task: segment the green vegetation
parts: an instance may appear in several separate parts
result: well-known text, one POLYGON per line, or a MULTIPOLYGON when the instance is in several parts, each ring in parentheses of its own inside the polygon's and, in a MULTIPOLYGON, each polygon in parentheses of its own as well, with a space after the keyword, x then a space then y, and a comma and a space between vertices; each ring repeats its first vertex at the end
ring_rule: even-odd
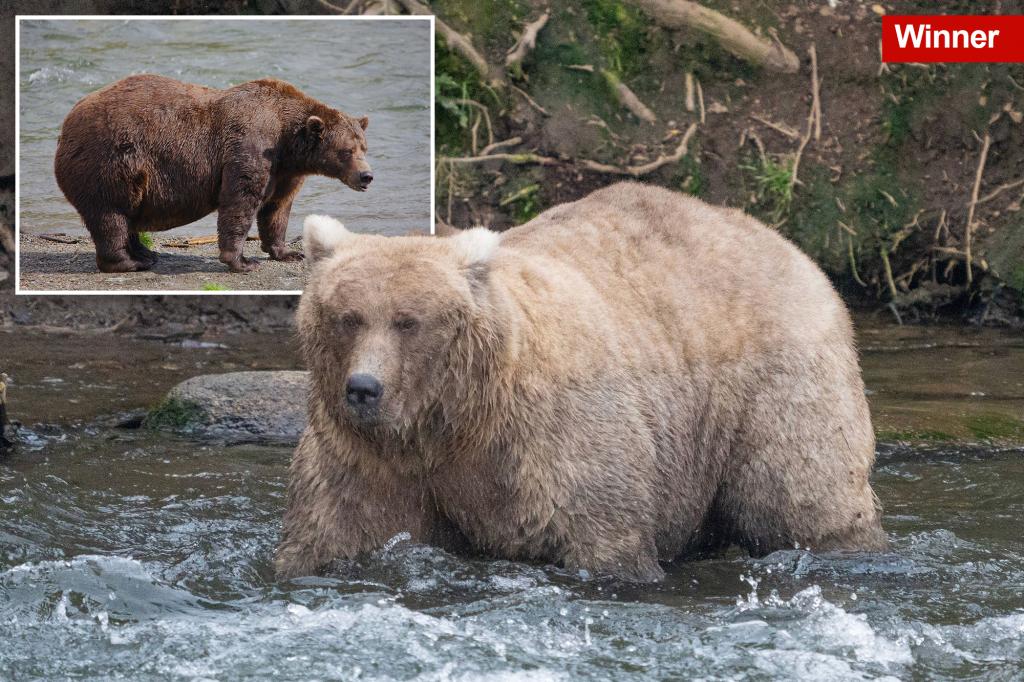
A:
POLYGON ((780 162, 773 161, 768 155, 762 155, 755 160, 741 165, 740 168, 748 173, 753 180, 757 204, 770 219, 772 223, 777 222, 789 212, 793 197, 793 176, 792 161, 787 159, 780 162))
POLYGON ((514 221, 518 224, 525 223, 537 215, 540 211, 538 199, 538 193, 541 186, 537 183, 530 183, 506 194, 498 204, 502 207, 512 207, 514 221))
POLYGON ((149 249, 155 249, 155 241, 151 233, 145 232, 139 233, 139 239, 143 246, 149 249))
POLYGON ((168 398, 148 413, 144 423, 146 427, 157 429, 181 429, 194 424, 201 418, 203 412, 201 406, 191 401, 185 401, 174 398, 168 398))
POLYGON ((886 443, 903 443, 926 442, 945 442, 958 440, 953 435, 942 431, 934 430, 916 430, 908 429, 906 430, 879 430, 876 434, 876 441, 886 443))
POLYGON ((200 288, 201 291, 225 291, 229 290, 229 287, 223 284, 212 282, 205 282, 200 288))
POLYGON ((966 426, 974 437, 981 440, 990 441, 1012 440, 1016 442, 1024 442, 1024 421, 1004 414, 982 414, 968 417, 965 421, 966 426))

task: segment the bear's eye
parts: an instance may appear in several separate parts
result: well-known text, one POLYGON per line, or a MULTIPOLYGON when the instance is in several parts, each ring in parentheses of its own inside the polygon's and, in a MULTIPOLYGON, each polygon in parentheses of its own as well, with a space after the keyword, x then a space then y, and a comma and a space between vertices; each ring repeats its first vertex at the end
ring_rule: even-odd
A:
POLYGON ((418 327, 419 323, 415 318, 407 315, 402 315, 395 318, 392 323, 393 327, 398 331, 407 333, 415 331, 418 327))
POLYGON ((339 154, 340 159, 343 161, 349 161, 352 156, 352 150, 342 150, 339 154))
POLYGON ((348 331, 353 331, 359 328, 363 323, 361 316, 353 312, 349 312, 342 315, 340 319, 340 325, 343 330, 348 331))

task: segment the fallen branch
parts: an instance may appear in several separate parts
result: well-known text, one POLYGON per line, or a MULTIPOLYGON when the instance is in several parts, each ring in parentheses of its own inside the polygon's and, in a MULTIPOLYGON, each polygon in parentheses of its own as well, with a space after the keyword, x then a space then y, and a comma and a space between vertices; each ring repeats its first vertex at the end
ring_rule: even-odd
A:
POLYGON ((695 92, 694 77, 691 71, 685 74, 685 107, 688 112, 695 112, 695 92))
POLYGON ((965 229, 964 249, 968 288, 973 281, 972 260, 972 237, 974 216, 980 188, 991 140, 990 134, 986 131, 982 143, 982 147, 976 173, 965 229))
POLYGON ((740 23, 720 13, 689 0, 634 0, 634 4, 665 28, 672 29, 692 28, 702 32, 713 38, 724 48, 736 56, 769 69, 786 73, 796 73, 799 68, 799 61, 796 55, 777 40, 773 41, 756 35, 740 23))
POLYGON ((520 153, 518 154, 506 153, 484 155, 465 157, 441 157, 441 161, 453 164, 465 164, 482 163, 492 161, 505 161, 517 165, 529 165, 533 164, 547 166, 556 165, 560 163, 558 159, 551 157, 542 156, 534 153, 520 153))
MULTIPOLYGON (((469 38, 456 31, 435 15, 435 30, 442 35, 450 49, 460 54, 469 61, 482 77, 493 87, 502 87, 505 83, 505 77, 502 71, 492 66, 476 49, 469 38)), ((432 15, 431 10, 417 0, 396 0, 409 14, 418 15, 432 15)))
POLYGON ((587 170, 609 174, 622 175, 637 177, 649 174, 668 164, 678 162, 686 155, 689 142, 699 126, 695 123, 690 125, 676 149, 672 154, 660 157, 649 163, 640 165, 621 167, 605 164, 590 160, 579 160, 577 163, 587 170))
POLYGON ((537 20, 525 26, 522 34, 517 42, 507 53, 505 63, 506 68, 512 69, 519 65, 531 51, 535 48, 539 32, 543 29, 550 17, 549 13, 546 10, 537 20))
POLYGON ((614 74, 606 69, 602 69, 601 73, 612 88, 617 100, 632 113, 640 119, 649 123, 654 123, 657 119, 656 115, 614 74))

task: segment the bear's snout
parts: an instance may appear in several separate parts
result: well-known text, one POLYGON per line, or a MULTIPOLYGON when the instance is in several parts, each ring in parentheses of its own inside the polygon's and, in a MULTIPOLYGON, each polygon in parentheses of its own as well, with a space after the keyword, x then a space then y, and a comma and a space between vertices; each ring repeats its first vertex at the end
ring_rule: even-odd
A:
POLYGON ((373 180, 374 177, 372 171, 362 171, 359 175, 359 180, 361 185, 363 189, 366 189, 373 180))
POLYGON ((346 401, 353 408, 360 412, 364 412, 376 407, 383 393, 383 386, 377 378, 369 374, 363 373, 358 373, 350 376, 346 384, 346 401))

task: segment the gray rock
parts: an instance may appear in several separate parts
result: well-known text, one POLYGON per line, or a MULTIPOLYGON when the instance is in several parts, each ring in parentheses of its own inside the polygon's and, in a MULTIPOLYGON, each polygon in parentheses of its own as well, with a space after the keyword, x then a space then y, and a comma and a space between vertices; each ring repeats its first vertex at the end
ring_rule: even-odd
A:
POLYGON ((249 371, 192 377, 173 388, 161 404, 149 413, 144 421, 146 427, 177 432, 202 439, 228 443, 295 444, 306 425, 308 372, 299 371, 249 371))

